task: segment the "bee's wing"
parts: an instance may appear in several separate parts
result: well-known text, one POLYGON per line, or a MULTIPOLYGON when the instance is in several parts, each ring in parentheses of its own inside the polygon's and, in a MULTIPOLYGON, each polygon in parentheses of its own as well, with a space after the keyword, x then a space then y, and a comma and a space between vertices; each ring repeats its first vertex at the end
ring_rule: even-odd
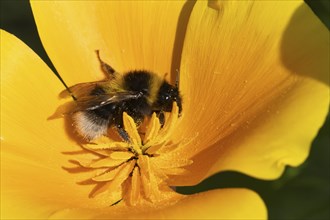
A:
POLYGON ((97 86, 107 81, 95 81, 97 82, 92 82, 80 83, 72 86, 67 89, 63 90, 59 95, 59 97, 63 98, 68 97, 72 95, 74 95, 76 99, 77 98, 86 96, 97 86))
POLYGON ((86 110, 93 110, 101 107, 108 104, 119 102, 132 99, 136 99, 142 96, 142 94, 138 92, 132 92, 127 91, 123 92, 109 93, 95 96, 91 95, 86 96, 79 98, 75 101, 76 105, 70 112, 74 112, 86 110))
POLYGON ((132 99, 136 99, 142 96, 142 94, 137 92, 115 92, 117 93, 112 93, 101 95, 90 95, 82 97, 74 101, 69 102, 65 103, 58 107, 54 114, 52 115, 48 118, 49 120, 58 118, 62 117, 67 114, 74 113, 79 111, 92 110, 96 109, 108 104, 132 99))

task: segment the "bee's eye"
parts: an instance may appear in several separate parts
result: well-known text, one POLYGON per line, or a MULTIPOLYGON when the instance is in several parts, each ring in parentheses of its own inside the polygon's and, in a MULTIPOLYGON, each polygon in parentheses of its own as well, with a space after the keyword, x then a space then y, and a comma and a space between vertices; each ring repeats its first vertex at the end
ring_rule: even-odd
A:
POLYGON ((165 96, 165 100, 168 100, 170 97, 169 96, 165 96))

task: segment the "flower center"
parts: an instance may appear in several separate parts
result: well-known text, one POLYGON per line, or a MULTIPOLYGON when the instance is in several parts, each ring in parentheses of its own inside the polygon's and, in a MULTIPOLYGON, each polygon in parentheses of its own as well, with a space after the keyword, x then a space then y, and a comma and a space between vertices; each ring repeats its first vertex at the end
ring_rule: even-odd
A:
POLYGON ((84 149, 96 155, 96 159, 80 160, 76 161, 83 167, 94 170, 93 175, 90 180, 96 185, 90 195, 93 198, 99 198, 114 204, 120 201, 124 201, 128 205, 137 205, 143 203, 150 203, 155 204, 171 196, 169 195, 175 193, 168 184, 167 180, 172 176, 185 174, 186 170, 184 167, 193 163, 190 159, 183 158, 179 151, 187 144, 182 142, 176 143, 170 142, 170 137, 178 121, 178 107, 174 103, 173 108, 162 129, 159 120, 154 113, 146 127, 146 131, 142 140, 135 123, 133 119, 124 112, 123 117, 124 127, 129 137, 130 142, 115 141, 107 137, 102 137, 90 143, 82 146, 84 149))

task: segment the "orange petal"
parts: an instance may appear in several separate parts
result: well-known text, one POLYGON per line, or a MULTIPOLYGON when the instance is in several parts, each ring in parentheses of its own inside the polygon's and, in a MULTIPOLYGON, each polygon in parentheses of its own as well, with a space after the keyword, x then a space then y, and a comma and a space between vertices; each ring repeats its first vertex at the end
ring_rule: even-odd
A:
POLYGON ((182 57, 181 74, 181 86, 184 99, 184 117, 174 139, 179 141, 182 137, 194 139, 186 151, 186 156, 194 156, 194 162, 189 168, 193 174, 177 181, 178 184, 195 184, 207 176, 221 170, 236 170, 260 178, 271 179, 280 176, 286 164, 296 166, 302 163, 308 155, 310 144, 324 120, 329 106, 329 32, 308 7, 301 1, 248 1, 244 2, 232 1, 216 2, 208 7, 207 2, 201 1, 196 3, 189 23, 182 57))
POLYGON ((250 219, 267 219, 267 213, 266 208, 260 197, 255 193, 249 190, 243 189, 223 189, 219 190, 214 190, 189 196, 178 202, 175 206, 167 208, 158 212, 150 213, 146 218, 180 219, 250 219))
MULTIPOLYGON (((63 120, 54 120, 48 121, 47 119, 57 107, 57 93, 64 89, 60 82, 43 61, 30 49, 13 35, 1 30, 1 202, 1 218, 45 218, 59 208, 68 207, 72 204, 94 205, 88 202, 89 186, 80 186, 76 184, 78 180, 77 175, 69 173, 62 167, 68 164, 68 156, 62 153, 81 149, 78 147, 74 148, 74 142, 70 140, 66 132, 63 120)), ((84 174, 78 176, 83 179, 84 174)))
POLYGON ((261 220, 267 218, 267 211, 265 205, 259 196, 254 192, 244 189, 223 189, 219 190, 214 190, 185 197, 175 204, 162 209, 161 207, 144 209, 140 207, 132 207, 126 208, 119 205, 111 207, 107 209, 97 210, 76 209, 59 211, 52 216, 52 218, 57 219, 79 218, 84 219, 86 218, 91 219, 129 218, 140 219, 224 219, 228 220, 233 219, 256 219, 261 220))
POLYGON ((151 70, 160 74, 170 73, 172 54, 178 19, 184 1, 71 1, 31 1, 31 5, 41 40, 48 54, 57 70, 66 82, 71 85, 81 82, 97 80, 103 78, 99 63, 95 54, 95 50, 99 49, 102 59, 112 66, 114 69, 120 72, 135 69, 146 69, 151 70))

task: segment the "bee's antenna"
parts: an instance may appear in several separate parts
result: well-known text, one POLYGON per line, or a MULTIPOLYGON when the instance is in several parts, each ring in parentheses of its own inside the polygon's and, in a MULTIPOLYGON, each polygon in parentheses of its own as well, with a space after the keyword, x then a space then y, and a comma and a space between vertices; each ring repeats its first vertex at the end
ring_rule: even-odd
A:
POLYGON ((57 76, 60 80, 66 89, 69 94, 70 94, 74 101, 75 100, 76 102, 77 99, 73 94, 69 87, 68 87, 60 75, 57 74, 57 76))
POLYGON ((77 99, 67 85, 63 82, 64 85, 66 89, 69 93, 75 102, 77 99))

